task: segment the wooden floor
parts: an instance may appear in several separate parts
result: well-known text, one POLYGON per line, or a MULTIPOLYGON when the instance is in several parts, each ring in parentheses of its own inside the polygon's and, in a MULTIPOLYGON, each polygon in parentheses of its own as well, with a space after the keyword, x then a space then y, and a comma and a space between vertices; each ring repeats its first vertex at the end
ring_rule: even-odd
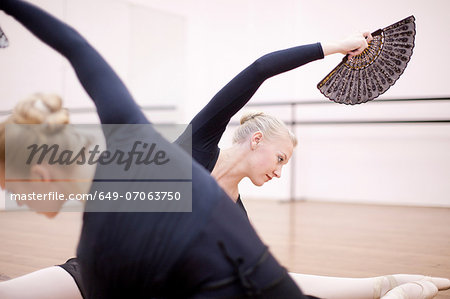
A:
MULTIPOLYGON (((256 229, 275 255, 290 271, 322 275, 354 277, 365 277, 396 273, 412 273, 446 277, 450 278, 450 209, 362 205, 302 202, 286 203, 267 201, 247 200, 245 204, 256 229)), ((0 280, 15 277, 45 267, 63 262, 74 254, 81 225, 81 213, 62 213, 52 220, 30 212, 0 212, 0 280)), ((450 290, 439 294, 440 299, 450 299, 450 290)))

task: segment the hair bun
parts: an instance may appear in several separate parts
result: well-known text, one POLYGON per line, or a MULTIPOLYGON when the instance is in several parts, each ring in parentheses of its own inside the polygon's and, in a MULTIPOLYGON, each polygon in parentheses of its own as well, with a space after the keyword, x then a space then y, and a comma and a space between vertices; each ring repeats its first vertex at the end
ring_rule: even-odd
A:
POLYGON ((12 118, 13 116, 13 122, 19 124, 48 124, 52 125, 65 124, 69 124, 69 115, 67 110, 62 107, 62 101, 59 96, 52 94, 35 94, 17 104, 13 111, 12 118))
POLYGON ((242 117, 240 119, 240 123, 241 125, 248 121, 253 119, 259 116, 265 115, 264 114, 264 112, 255 111, 251 111, 242 115, 242 117))

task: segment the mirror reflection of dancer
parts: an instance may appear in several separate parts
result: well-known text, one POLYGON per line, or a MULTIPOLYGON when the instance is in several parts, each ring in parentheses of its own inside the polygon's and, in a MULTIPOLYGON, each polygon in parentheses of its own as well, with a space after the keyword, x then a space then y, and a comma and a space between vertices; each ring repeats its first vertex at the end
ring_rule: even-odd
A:
MULTIPOLYGON (((363 36, 359 35, 336 44, 309 45, 272 53, 261 58, 240 74, 218 93, 212 100, 193 120, 192 149, 194 158, 210 171, 230 197, 239 202, 237 184, 243 177, 249 177, 255 185, 261 185, 273 177, 281 175, 281 168, 289 159, 296 141, 283 124, 272 118, 263 114, 248 115, 247 120, 237 131, 233 147, 220 152, 217 144, 231 117, 248 101, 264 80, 279 73, 290 70, 308 62, 336 52, 345 52, 349 49, 361 48, 352 53, 356 54, 366 46, 363 36)), ((83 55, 94 54, 95 71, 111 72, 98 55, 73 31, 56 21, 67 36, 60 36, 57 29, 49 36, 40 31, 39 26, 32 30, 36 35, 59 51, 69 59, 77 72, 82 83, 95 102, 101 119, 103 123, 110 123, 113 118, 119 116, 120 120, 127 112, 133 122, 145 123, 145 119, 114 74, 100 80, 90 77, 95 83, 86 82, 84 65, 79 64, 83 55), (117 97, 105 98, 101 86, 110 79, 115 83, 108 86, 111 90, 117 87, 123 97, 114 102, 117 97), (77 52, 77 47, 68 50, 63 43, 83 41, 84 48, 77 52), (111 104, 118 109, 111 112, 111 104), (121 101, 126 102, 131 106, 125 107, 121 101)), ((61 268, 51 267, 14 280, 28 286, 39 277, 42 289, 46 281, 52 281, 52 289, 61 288, 61 294, 68 298, 70 291, 76 289, 73 282, 61 268), (58 276, 63 283, 55 288, 54 280, 49 276, 58 276), (68 287, 65 292, 62 287, 68 287)), ((191 262, 190 257, 197 257, 203 249, 206 253, 205 240, 200 240, 197 247, 187 250, 184 259, 186 266, 181 270, 192 275, 197 274, 197 280, 205 277, 205 269, 198 271, 197 266, 204 264, 191 262), (196 273, 191 269, 197 269, 196 273)), ((344 285, 354 287, 353 294, 364 285, 365 293, 372 292, 375 283, 379 283, 380 295, 384 294, 395 285, 385 286, 381 277, 372 279, 346 279, 344 285)), ((12 12, 7 11, 28 27, 38 23, 56 22, 45 14, 30 20, 22 21, 20 15, 14 14, 14 6, 25 5, 24 15, 34 16, 32 6, 11 1, 12 12)), ((79 276, 78 260, 69 260, 63 267, 74 277, 80 287, 83 283, 79 276)), ((397 284, 422 279, 422 276, 396 275, 397 284)), ((219 287, 217 294, 232 294, 233 283, 219 287)), ((327 287, 342 285, 344 279, 327 278, 327 287)), ((245 285, 245 281, 241 281, 243 289, 250 294, 254 294, 255 288, 245 285)), ((315 277, 297 275, 301 282, 310 282, 315 277)), ((283 289, 293 290, 292 285, 288 288, 279 286, 277 292, 283 289)), ((183 146, 183 135, 176 141, 183 146)), ((210 289, 204 289, 205 294, 210 294, 210 289)), ((51 292, 46 288, 47 299, 51 292)), ((88 286, 85 294, 91 293, 88 286)), ((264 291, 269 294, 275 289, 264 291)), ((106 222, 111 217, 105 217, 106 222)), ((36 298, 35 288, 33 298, 36 298)), ((37 10, 36 14, 43 14, 37 10)), ((198 288, 197 281, 194 288, 198 288)), ((194 286, 187 286, 187 290, 194 286)), ((45 102, 44 98, 38 101, 45 102)), ((125 282, 122 288, 126 288, 125 282)), ((127 122, 126 118, 122 121, 127 122)))

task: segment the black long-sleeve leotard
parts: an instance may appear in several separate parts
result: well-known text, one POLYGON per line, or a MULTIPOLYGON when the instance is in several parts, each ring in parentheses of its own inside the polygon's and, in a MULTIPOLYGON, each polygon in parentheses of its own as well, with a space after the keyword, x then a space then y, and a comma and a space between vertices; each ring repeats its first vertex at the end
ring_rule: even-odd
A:
MULTIPOLYGON (((244 217, 203 168, 193 161, 192 165, 193 199, 193 213, 85 213, 78 254, 83 270, 83 280, 86 286, 86 297, 91 298, 115 298, 123 296, 141 297, 160 296, 235 296, 239 294, 277 296, 304 297, 292 281, 268 252, 244 217)), ((39 38, 69 59, 81 83, 95 103, 102 123, 144 124, 148 122, 118 77, 95 50, 75 31, 32 5, 20 1, 2 0, 1 8, 16 18, 39 38)), ((182 157, 174 162, 184 166, 188 157, 176 147, 170 145, 155 132, 148 132, 150 136, 167 148, 169 155, 182 157)), ((264 80, 256 86, 244 87, 244 94, 251 95, 264 80)), ((201 137, 214 143, 209 133, 201 137)), ((202 121, 201 116, 198 121, 204 124, 210 121, 210 116, 202 121)), ((194 126, 193 140, 197 133, 194 126)), ((205 106, 204 113, 208 112, 205 106)))

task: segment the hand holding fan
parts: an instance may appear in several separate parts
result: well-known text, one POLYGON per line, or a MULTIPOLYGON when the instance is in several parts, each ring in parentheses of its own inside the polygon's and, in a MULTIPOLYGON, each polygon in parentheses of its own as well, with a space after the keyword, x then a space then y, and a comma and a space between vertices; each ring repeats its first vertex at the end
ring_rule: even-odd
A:
POLYGON ((415 33, 415 19, 413 15, 396 23, 372 33, 373 39, 365 50, 361 54, 354 56, 349 59, 348 55, 322 80, 317 85, 318 89, 328 98, 334 102, 353 105, 363 103, 372 100, 382 94, 393 85, 404 71, 410 59, 414 45, 415 33))

